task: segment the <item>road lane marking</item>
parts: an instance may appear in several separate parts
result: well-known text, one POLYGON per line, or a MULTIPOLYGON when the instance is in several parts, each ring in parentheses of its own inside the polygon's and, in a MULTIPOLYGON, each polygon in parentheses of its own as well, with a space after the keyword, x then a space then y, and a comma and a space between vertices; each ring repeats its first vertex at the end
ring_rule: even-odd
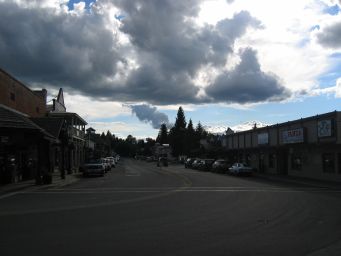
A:
POLYGON ((312 192, 320 192, 337 193, 341 193, 341 190, 312 189, 304 189, 300 188, 300 189, 295 188, 291 189, 277 188, 279 189, 257 188, 213 188, 207 189, 191 187, 193 188, 185 188, 181 187, 183 188, 165 189, 161 188, 157 189, 145 189, 141 188, 129 189, 104 189, 106 190, 98 189, 54 189, 43 191, 18 192, 15 194, 93 194, 97 193, 99 194, 122 193, 161 193, 177 191, 186 192, 260 192, 289 193, 312 192))

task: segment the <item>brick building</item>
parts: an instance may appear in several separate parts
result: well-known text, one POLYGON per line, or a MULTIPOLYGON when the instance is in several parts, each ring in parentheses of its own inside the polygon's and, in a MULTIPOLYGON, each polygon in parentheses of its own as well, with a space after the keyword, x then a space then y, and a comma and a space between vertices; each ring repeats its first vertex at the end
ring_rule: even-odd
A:
POLYGON ((11 108, 26 114, 31 117, 40 117, 45 116, 46 112, 46 104, 47 90, 43 89, 39 91, 30 89, 24 84, 0 68, 0 103, 11 108))

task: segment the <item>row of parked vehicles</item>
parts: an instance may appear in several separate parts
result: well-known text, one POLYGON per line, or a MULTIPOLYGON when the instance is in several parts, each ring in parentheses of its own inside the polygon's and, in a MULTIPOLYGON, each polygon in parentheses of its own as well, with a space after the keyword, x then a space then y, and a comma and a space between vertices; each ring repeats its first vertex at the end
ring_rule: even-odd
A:
POLYGON ((87 177, 88 176, 103 176, 109 171, 113 168, 115 168, 120 158, 119 154, 115 156, 113 156, 97 159, 91 159, 80 168, 80 171, 83 172, 83 176, 87 177))
POLYGON ((214 160, 216 159, 204 159, 192 158, 188 158, 185 162, 185 168, 190 168, 204 171, 208 171, 220 173, 225 173, 237 175, 251 175, 254 171, 254 169, 245 163, 236 162, 236 163, 231 164, 228 160, 222 159, 214 160))

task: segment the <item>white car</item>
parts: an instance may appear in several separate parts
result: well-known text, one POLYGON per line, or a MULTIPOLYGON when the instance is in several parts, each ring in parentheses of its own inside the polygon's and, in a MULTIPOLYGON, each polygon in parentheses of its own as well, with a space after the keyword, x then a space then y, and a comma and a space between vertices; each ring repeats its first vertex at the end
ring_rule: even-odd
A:
POLYGON ((105 169, 105 172, 107 172, 111 170, 111 165, 109 160, 105 158, 102 158, 100 159, 105 169))
POLYGON ((110 166, 115 168, 116 166, 115 158, 113 157, 107 157, 104 159, 107 159, 109 161, 110 165, 110 166))
POLYGON ((253 170, 253 168, 248 165, 244 163, 235 163, 229 168, 229 172, 232 174, 239 175, 244 174, 248 174, 248 175, 252 174, 253 170))

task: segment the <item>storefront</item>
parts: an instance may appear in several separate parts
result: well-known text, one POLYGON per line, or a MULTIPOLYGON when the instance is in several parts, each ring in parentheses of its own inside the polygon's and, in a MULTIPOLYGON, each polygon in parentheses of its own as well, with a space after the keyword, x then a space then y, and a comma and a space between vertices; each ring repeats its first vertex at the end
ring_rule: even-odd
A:
POLYGON ((341 113, 336 111, 324 114, 275 125, 232 134, 226 136, 226 145, 229 157, 248 163, 259 172, 278 174, 336 181, 341 181, 341 113))

